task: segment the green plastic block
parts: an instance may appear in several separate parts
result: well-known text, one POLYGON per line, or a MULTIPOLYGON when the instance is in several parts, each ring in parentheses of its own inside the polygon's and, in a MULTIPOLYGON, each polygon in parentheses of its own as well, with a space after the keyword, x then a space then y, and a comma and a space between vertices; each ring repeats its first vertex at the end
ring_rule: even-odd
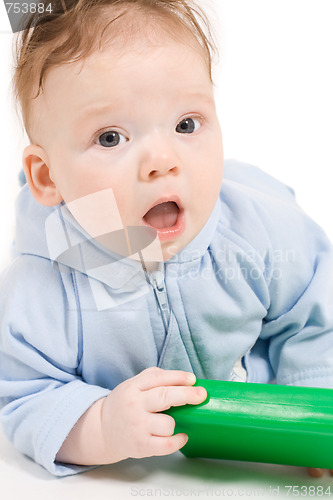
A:
POLYGON ((184 432, 189 436, 188 443, 180 450, 188 457, 201 457, 315 467, 333 469, 333 390, 302 387, 231 382, 208 380, 197 380, 195 385, 205 387, 208 394, 206 401, 198 406, 188 405, 172 408, 166 412, 174 418, 176 423, 175 433, 184 432))

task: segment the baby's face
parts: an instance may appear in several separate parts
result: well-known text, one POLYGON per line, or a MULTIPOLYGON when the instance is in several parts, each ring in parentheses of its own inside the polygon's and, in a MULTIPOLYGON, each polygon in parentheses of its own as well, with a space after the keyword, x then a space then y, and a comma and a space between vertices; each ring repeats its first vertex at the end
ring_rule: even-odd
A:
POLYGON ((45 92, 39 99, 37 110, 41 119, 40 144, 48 154, 50 174, 59 192, 66 203, 111 187, 124 226, 152 226, 157 230, 165 261, 186 246, 201 230, 208 219, 216 202, 222 181, 223 155, 221 132, 216 114, 213 91, 207 68, 199 52, 185 44, 170 40, 162 46, 153 46, 148 42, 137 42, 126 50, 111 44, 100 52, 95 52, 83 62, 62 65, 50 70, 45 82, 45 92))

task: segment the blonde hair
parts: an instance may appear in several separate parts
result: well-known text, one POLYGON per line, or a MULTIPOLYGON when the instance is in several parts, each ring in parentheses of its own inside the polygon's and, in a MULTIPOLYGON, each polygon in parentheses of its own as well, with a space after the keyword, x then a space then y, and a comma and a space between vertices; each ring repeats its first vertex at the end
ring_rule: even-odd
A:
MULTIPOLYGON (((43 89, 43 83, 47 70, 57 65, 79 61, 87 57, 97 48, 101 49, 103 38, 108 30, 112 37, 121 34, 129 37, 133 31, 144 28, 149 17, 159 22, 157 29, 162 29, 170 36, 179 37, 179 26, 184 34, 190 34, 200 45, 212 82, 212 61, 217 52, 217 47, 212 34, 212 28, 205 14, 195 1, 191 0, 66 0, 66 8, 56 8, 52 1, 53 13, 33 14, 25 25, 25 29, 18 33, 14 46, 15 68, 13 79, 13 90, 15 99, 20 109, 24 127, 31 140, 31 112, 32 100, 38 97, 43 89), (128 26, 119 29, 119 25, 116 21, 130 13, 128 26), (109 7, 115 7, 115 14, 110 21, 109 7)), ((48 5, 51 0, 43 0, 48 5)))

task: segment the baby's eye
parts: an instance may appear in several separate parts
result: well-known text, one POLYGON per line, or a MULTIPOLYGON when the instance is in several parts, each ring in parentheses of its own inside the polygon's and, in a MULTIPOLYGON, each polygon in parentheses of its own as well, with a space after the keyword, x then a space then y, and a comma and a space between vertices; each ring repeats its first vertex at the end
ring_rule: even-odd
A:
POLYGON ((176 132, 184 134, 191 134, 195 132, 201 127, 201 123, 197 119, 191 118, 185 118, 178 124, 176 128, 176 132))
POLYGON ((110 130, 110 131, 105 132, 98 137, 98 142, 101 146, 106 147, 114 147, 122 143, 126 142, 126 138, 121 134, 115 131, 110 130))

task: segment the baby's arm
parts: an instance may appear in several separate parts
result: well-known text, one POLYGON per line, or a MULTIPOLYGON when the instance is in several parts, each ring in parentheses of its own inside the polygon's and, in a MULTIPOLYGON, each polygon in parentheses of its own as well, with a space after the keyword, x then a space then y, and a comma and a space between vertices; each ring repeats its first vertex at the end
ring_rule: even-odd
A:
POLYGON ((155 367, 146 369, 138 375, 118 385, 108 396, 98 400, 88 409, 78 421, 64 442, 56 457, 58 462, 86 465, 111 464, 130 457, 139 458, 153 456, 168 455, 178 450, 186 444, 187 438, 186 434, 173 435, 175 424, 174 420, 171 416, 161 413, 156 413, 168 409, 172 406, 178 406, 186 404, 198 404, 204 401, 207 395, 205 389, 201 387, 191 387, 195 382, 195 375, 186 372, 171 370, 163 370, 155 367))
MULTIPOLYGON (((74 285, 76 278, 69 273, 60 273, 48 260, 29 256, 22 256, 14 261, 12 265, 0 278, 0 314, 1 322, 0 345, 0 422, 8 439, 23 453, 29 456, 56 476, 66 476, 83 470, 82 464, 108 463, 132 456, 171 452, 185 444, 185 437, 172 437, 173 423, 166 415, 153 413, 166 409, 172 404, 199 403, 206 397, 195 397, 197 388, 189 387, 195 382, 187 379, 188 374, 182 375, 153 368, 121 384, 112 391, 82 378, 79 366, 82 359, 82 325, 74 285), (162 437, 148 439, 152 434, 162 437)), ((112 385, 112 369, 108 379, 112 385)))

